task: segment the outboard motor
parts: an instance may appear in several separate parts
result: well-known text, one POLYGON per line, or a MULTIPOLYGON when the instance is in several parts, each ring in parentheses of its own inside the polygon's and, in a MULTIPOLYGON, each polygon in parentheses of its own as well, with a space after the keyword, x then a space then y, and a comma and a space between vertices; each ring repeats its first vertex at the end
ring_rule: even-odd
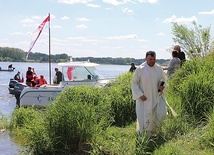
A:
POLYGON ((14 88, 15 84, 19 83, 18 82, 17 80, 11 79, 10 78, 9 87, 10 88, 14 88))
POLYGON ((9 88, 9 93, 12 94, 14 94, 14 88, 15 84, 19 83, 17 80, 11 79, 10 78, 9 86, 8 90, 9 88))
POLYGON ((16 100, 16 106, 19 107, 20 107, 20 95, 22 90, 26 87, 29 87, 25 84, 17 82, 19 83, 15 84, 14 89, 14 93, 16 100))

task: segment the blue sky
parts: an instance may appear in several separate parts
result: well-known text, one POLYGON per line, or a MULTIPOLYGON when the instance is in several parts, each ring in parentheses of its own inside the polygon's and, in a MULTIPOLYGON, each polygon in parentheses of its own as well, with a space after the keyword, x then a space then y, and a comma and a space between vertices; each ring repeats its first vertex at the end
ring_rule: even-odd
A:
MULTIPOLYGON (((188 27, 192 27, 191 23, 193 20, 205 27, 211 26, 211 31, 213 35, 214 9, 214 0, 0 0, 0 8, 1 12, 0 17, 1 22, 0 27, 1 31, 0 36, 0 47, 13 47, 28 51, 31 41, 32 34, 47 16, 51 13, 51 54, 58 54, 65 53, 70 56, 77 57, 120 57, 124 58, 129 57, 139 59, 144 58, 146 51, 151 50, 156 51, 158 59, 170 59, 171 55, 168 49, 175 44, 172 39, 172 26, 171 22, 176 22, 184 24, 188 27)), ((45 28, 31 52, 40 52, 48 54, 48 28, 45 28)))

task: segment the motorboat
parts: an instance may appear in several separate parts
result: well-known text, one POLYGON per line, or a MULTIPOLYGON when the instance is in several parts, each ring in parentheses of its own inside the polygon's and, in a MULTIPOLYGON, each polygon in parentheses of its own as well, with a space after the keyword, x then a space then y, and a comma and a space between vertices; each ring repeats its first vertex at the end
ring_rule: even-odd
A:
POLYGON ((0 71, 3 71, 12 72, 16 69, 14 68, 9 69, 11 68, 8 69, 1 69, 0 67, 0 71))
POLYGON ((106 79, 100 74, 96 68, 97 64, 98 66, 100 64, 90 62, 88 61, 70 61, 68 62, 62 63, 58 63, 58 66, 61 67, 64 78, 64 81, 61 81, 58 85, 56 84, 46 84, 39 87, 34 88, 30 87, 26 87, 21 91, 20 98, 20 106, 25 106, 23 107, 30 106, 45 106, 50 105, 50 103, 54 101, 59 94, 64 90, 69 87, 74 86, 86 85, 96 87, 102 87, 114 79, 106 79))

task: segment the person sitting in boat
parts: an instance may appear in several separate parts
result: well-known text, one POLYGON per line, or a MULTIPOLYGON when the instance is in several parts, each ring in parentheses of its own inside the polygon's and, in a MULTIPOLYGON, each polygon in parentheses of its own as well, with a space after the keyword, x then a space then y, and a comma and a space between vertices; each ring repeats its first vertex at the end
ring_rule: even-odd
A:
POLYGON ((8 67, 8 70, 14 70, 15 69, 11 63, 8 67))
POLYGON ((47 82, 45 78, 44 79, 44 75, 40 75, 40 77, 41 78, 37 79, 36 84, 37 82, 36 87, 40 87, 41 86, 47 84, 47 82))
POLYGON ((38 77, 36 74, 31 81, 31 85, 32 87, 36 87, 38 83, 39 78, 38 77))
POLYGON ((14 80, 19 81, 17 82, 21 82, 20 72, 18 71, 16 75, 14 76, 14 80))

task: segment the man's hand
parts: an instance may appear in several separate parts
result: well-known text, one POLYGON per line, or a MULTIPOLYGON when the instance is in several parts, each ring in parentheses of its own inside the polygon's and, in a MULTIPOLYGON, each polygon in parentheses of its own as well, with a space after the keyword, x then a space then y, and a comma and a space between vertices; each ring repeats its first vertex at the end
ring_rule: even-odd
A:
POLYGON ((146 99, 148 98, 144 95, 143 95, 140 97, 142 101, 148 100, 146 99))

